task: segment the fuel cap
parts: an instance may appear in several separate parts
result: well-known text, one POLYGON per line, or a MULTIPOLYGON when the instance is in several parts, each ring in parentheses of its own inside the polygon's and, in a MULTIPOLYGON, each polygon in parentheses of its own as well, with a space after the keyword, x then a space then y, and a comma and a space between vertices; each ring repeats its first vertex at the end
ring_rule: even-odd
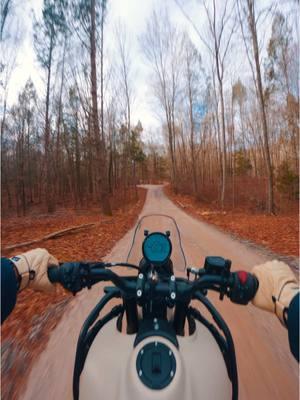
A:
POLYGON ((176 359, 171 349, 165 344, 156 341, 147 344, 142 348, 140 350, 137 356, 136 365, 138 375, 143 384, 151 389, 159 390, 169 385, 175 375, 176 369, 176 359))

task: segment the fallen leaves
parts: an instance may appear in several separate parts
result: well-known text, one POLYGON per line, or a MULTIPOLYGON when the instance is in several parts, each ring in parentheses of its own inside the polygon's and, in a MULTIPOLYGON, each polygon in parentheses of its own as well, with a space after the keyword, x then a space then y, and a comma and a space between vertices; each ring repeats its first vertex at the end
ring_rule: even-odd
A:
MULTIPOLYGON (((99 209, 93 208, 83 211, 76 211, 69 209, 62 210, 52 215, 40 215, 40 217, 10 218, 2 221, 2 248, 14 243, 26 241, 47 235, 55 231, 66 229, 70 226, 97 222, 95 226, 86 231, 80 231, 55 239, 46 240, 40 245, 44 247, 60 261, 101 260, 111 249, 114 245, 130 228, 135 222, 145 201, 146 190, 139 189, 139 200, 126 205, 122 204, 122 209, 115 210, 113 217, 101 216, 99 209)), ((14 400, 18 398, 18 392, 25 382, 30 371, 30 367, 37 356, 44 348, 48 340, 51 330, 55 328, 72 296, 59 286, 57 295, 34 292, 30 290, 24 290, 18 296, 16 308, 1 327, 2 337, 2 362, 1 366, 2 388, 1 399, 6 400, 14 400)), ((21 253, 36 247, 33 243, 31 246, 20 247, 17 251, 7 250, 2 255, 8 257, 21 253)))
POLYGON ((217 209, 215 205, 209 205, 201 203, 189 195, 174 194, 168 186, 165 191, 170 198, 179 205, 183 205, 184 210, 189 213, 241 238, 264 246, 276 253, 289 256, 294 256, 299 257, 299 217, 296 211, 290 211, 290 214, 285 215, 271 216, 263 214, 254 214, 248 211, 222 211, 217 209))

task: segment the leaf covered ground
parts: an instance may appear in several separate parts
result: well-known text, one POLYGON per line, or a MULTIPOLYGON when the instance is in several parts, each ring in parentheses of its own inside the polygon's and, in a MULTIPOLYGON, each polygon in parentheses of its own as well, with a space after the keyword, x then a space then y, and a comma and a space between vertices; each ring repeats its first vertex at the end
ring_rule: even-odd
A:
POLYGON ((215 225, 223 230, 232 234, 242 239, 248 240, 256 244, 263 246, 277 254, 288 256, 299 257, 299 217, 297 212, 293 211, 285 215, 272 216, 260 213, 252 213, 244 210, 228 211, 221 211, 214 206, 202 203, 198 201, 193 197, 189 195, 175 194, 169 186, 165 188, 166 194, 179 206, 188 213, 198 218, 215 225))
MULTIPOLYGON (((134 224, 144 204, 146 191, 139 188, 139 199, 115 211, 112 217, 101 216, 99 209, 95 208, 87 210, 75 211, 71 209, 63 209, 51 215, 46 214, 20 218, 11 218, 2 220, 2 256, 9 257, 37 247, 44 247, 60 261, 83 260, 101 260, 111 249, 114 245, 134 224), (39 238, 50 233, 70 227, 88 223, 96 223, 96 226, 76 233, 71 233, 56 239, 48 240, 38 244, 17 249, 13 251, 5 251, 5 247, 9 245, 39 238)), ((56 295, 39 293, 28 290, 22 291, 18 296, 16 307, 2 326, 1 332, 2 336, 1 391, 1 399, 6 400, 13 400, 18 398, 19 390, 26 381, 32 363, 45 346, 51 330, 55 328, 72 296, 59 287, 56 295)))

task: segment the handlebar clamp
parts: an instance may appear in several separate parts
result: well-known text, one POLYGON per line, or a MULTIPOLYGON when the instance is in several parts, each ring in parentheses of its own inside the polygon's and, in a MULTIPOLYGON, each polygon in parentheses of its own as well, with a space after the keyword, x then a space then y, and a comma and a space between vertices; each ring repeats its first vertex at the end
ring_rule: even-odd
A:
POLYGON ((136 284, 136 291, 137 303, 140 305, 142 298, 144 290, 145 281, 145 277, 143 273, 140 272, 138 275, 137 281, 136 284))
POLYGON ((176 280, 175 274, 170 277, 169 284, 169 304, 170 308, 174 307, 177 295, 176 280))

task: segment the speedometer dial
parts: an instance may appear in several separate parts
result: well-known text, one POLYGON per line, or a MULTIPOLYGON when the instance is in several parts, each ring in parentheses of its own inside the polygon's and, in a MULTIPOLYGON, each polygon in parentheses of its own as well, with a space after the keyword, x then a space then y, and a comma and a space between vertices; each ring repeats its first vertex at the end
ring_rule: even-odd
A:
POLYGON ((165 263, 170 257, 172 249, 172 246, 169 238, 165 234, 158 232, 153 232, 146 237, 143 243, 143 254, 146 260, 151 263, 155 265, 161 265, 165 263))

